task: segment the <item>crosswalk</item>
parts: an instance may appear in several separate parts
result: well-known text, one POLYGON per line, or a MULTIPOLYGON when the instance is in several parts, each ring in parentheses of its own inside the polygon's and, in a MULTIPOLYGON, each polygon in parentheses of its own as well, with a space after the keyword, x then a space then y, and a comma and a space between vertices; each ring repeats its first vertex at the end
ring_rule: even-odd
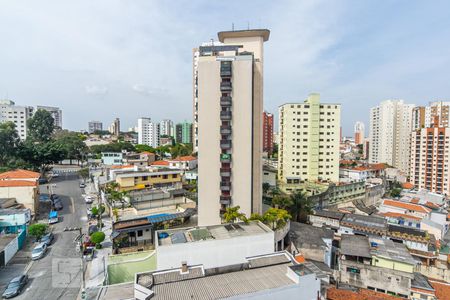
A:
POLYGON ((54 168, 51 170, 55 173, 61 174, 66 173, 76 173, 81 169, 79 168, 72 168, 56 169, 54 168))

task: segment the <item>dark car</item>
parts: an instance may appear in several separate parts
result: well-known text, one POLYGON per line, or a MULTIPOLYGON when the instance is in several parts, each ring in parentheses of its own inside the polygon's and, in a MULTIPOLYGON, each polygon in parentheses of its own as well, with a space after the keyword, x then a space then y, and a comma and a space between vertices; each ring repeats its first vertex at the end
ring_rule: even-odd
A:
POLYGON ((51 233, 49 233, 45 235, 40 239, 40 242, 46 244, 48 246, 50 246, 52 243, 54 239, 54 235, 51 233))
POLYGON ((60 198, 57 198, 53 200, 53 206, 55 210, 59 210, 63 209, 63 205, 62 202, 60 198))
POLYGON ((48 182, 49 181, 45 178, 39 178, 38 181, 39 184, 47 184, 48 182))
POLYGON ((22 275, 12 279, 9 283, 7 287, 2 295, 2 297, 7 299, 10 298, 14 297, 20 294, 27 283, 28 281, 28 275, 22 275))
POLYGON ((60 198, 59 197, 57 194, 51 194, 50 197, 51 200, 53 201, 60 198))

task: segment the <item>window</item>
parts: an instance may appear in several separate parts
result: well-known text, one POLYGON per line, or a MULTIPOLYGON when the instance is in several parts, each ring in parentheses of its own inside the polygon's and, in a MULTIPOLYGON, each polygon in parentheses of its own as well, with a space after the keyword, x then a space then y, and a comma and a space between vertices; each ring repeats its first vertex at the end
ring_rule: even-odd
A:
POLYGON ((359 274, 360 274, 360 270, 358 268, 352 267, 347 267, 346 271, 350 273, 359 274))
POLYGON ((143 235, 143 231, 142 230, 138 230, 137 232, 137 236, 140 237, 144 236, 143 235))

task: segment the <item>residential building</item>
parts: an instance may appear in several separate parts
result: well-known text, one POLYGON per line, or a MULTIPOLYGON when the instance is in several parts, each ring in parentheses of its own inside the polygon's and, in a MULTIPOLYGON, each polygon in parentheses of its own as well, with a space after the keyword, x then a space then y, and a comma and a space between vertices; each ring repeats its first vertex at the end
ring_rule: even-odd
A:
POLYGON ((341 235, 339 263, 340 282, 357 287, 398 296, 408 299, 411 291, 411 282, 414 278, 414 269, 416 262, 409 253, 406 247, 402 244, 387 240, 355 235, 341 235))
POLYGON ((380 178, 384 176, 385 164, 369 164, 367 165, 361 165, 353 167, 349 166, 341 167, 339 169, 340 179, 348 179, 351 181, 357 181, 366 180, 370 178, 380 178))
POLYGON ((118 118, 116 118, 112 124, 111 124, 109 128, 109 132, 113 135, 117 137, 120 135, 120 119, 118 118))
POLYGON ((141 190, 150 188, 161 187, 165 187, 175 189, 182 189, 182 170, 173 170, 167 169, 167 170, 155 168, 156 169, 142 170, 120 170, 115 173, 115 180, 119 185, 119 189, 122 191, 126 191, 141 190))
POLYGON ((99 121, 92 121, 88 122, 88 130, 89 134, 92 134, 96 132, 97 131, 103 131, 103 123, 99 121))
POLYGON ((417 217, 421 219, 428 218, 430 217, 431 209, 421 205, 411 203, 407 203, 400 201, 392 200, 388 199, 384 199, 379 207, 379 212, 382 213, 391 213, 389 212, 405 214, 417 217))
POLYGON ((37 110, 41 109, 46 111, 50 112, 54 120, 54 126, 61 129, 63 128, 62 115, 62 111, 59 107, 41 106, 37 106, 37 110))
POLYGON ((355 123, 354 128, 354 140, 356 145, 359 145, 364 143, 365 137, 365 126, 363 122, 359 121, 355 123))
POLYGON ((261 213, 262 207, 262 142, 263 90, 263 43, 268 40, 270 32, 265 29, 260 30, 227 31, 218 33, 219 40, 225 45, 219 46, 203 46, 199 48, 198 69, 197 79, 198 85, 198 109, 198 151, 199 155, 198 184, 199 225, 212 225, 221 223, 220 213, 230 206, 240 206, 242 212, 248 216, 254 212, 261 213))
POLYGON ((138 119, 138 144, 142 144, 150 146, 154 148, 158 147, 160 143, 160 124, 158 123, 152 122, 150 118, 143 117, 138 119))
POLYGON ((31 210, 27 208, 21 209, 17 209, 9 208, 7 209, 0 209, 0 232, 8 234, 9 233, 18 233, 23 230, 27 230, 27 225, 29 225, 31 220, 31 210))
MULTIPOLYGON (((450 157, 450 152, 449 148, 450 142, 450 127, 442 127, 434 126, 429 128, 423 128, 411 133, 411 144, 412 149, 410 159, 410 180, 417 188, 426 190, 444 195, 450 195, 450 170, 448 162, 450 157)), ((436 117, 435 124, 439 124, 438 117, 436 117)))
POLYGON ((192 123, 186 122, 185 120, 185 122, 177 124, 176 125, 176 133, 175 138, 177 143, 181 143, 188 144, 192 143, 192 123))
POLYGON ((273 114, 264 111, 263 114, 263 152, 265 152, 271 155, 273 151, 273 147, 274 143, 273 138, 274 132, 273 134, 274 123, 274 119, 273 114))
POLYGON ((9 121, 14 123, 19 136, 21 140, 25 140, 27 135, 27 120, 32 117, 34 112, 34 108, 29 106, 16 106, 14 101, 8 100, 0 100, 0 122, 7 122, 9 121))
POLYGON ((176 124, 175 127, 175 142, 178 143, 182 143, 183 135, 182 137, 183 133, 183 128, 181 122, 180 124, 176 124))
POLYGON ((411 144, 412 116, 413 104, 405 104, 403 100, 385 100, 379 105, 371 109, 369 141, 370 146, 369 153, 369 163, 386 163, 399 169, 407 174, 409 173, 411 144))
POLYGON ((279 122, 280 142, 278 156, 278 177, 282 184, 297 184, 307 181, 314 182, 320 180, 324 181, 339 182, 339 141, 340 119, 340 104, 320 103, 320 98, 319 94, 312 94, 302 103, 288 103, 279 107, 279 122))
POLYGON ((139 167, 146 167, 152 164, 156 159, 156 154, 154 153, 143 151, 145 152, 137 153, 127 153, 123 159, 123 163, 126 164, 139 167))
POLYGON ((39 207, 39 193, 38 180, 40 176, 40 173, 24 170, 19 169, 2 173, 0 173, 0 198, 14 198, 18 204, 22 204, 26 208, 31 210, 32 215, 36 214, 39 207))
POLYGON ((413 130, 419 130, 423 128, 428 128, 433 127, 433 124, 439 127, 450 127, 450 102, 438 101, 430 102, 428 106, 424 106, 416 107, 413 111, 413 130), (437 116, 439 121, 436 125, 435 120, 437 116))
POLYGON ((364 181, 358 181, 356 182, 333 184, 334 183, 329 184, 326 190, 322 192, 315 193, 308 197, 312 203, 314 203, 315 207, 320 209, 327 208, 337 208, 360 200, 364 200, 366 195, 366 186, 364 181))
POLYGON ((160 133, 161 137, 162 135, 166 136, 171 137, 175 136, 175 131, 173 121, 172 121, 168 119, 165 119, 161 121, 159 125, 160 129, 160 133))
POLYGON ((121 152, 102 152, 101 155, 101 163, 107 166, 119 165, 123 165, 123 153, 121 152))
POLYGON ((425 127, 425 124, 430 122, 426 122, 426 107, 422 106, 416 106, 418 107, 414 107, 412 111, 412 130, 419 130, 425 127))
MULTIPOLYGON (((203 299, 207 300, 220 299, 258 299, 262 300, 279 299, 295 299, 304 300, 321 299, 325 296, 321 293, 321 278, 326 276, 315 266, 307 263, 299 264, 286 252, 270 252, 269 254, 246 257, 242 263, 230 265, 212 269, 202 264, 193 265, 185 262, 179 264, 168 270, 140 273, 136 274, 134 285, 134 298, 138 300, 153 299, 157 300, 164 299, 203 299)), ((226 253, 223 257, 231 257, 230 253, 226 253)), ((182 245, 193 244, 188 242, 182 245)), ((228 242, 225 246, 232 244, 228 242)), ((221 247, 216 249, 220 251, 221 247)))
POLYGON ((277 169, 265 164, 263 166, 263 184, 266 183, 271 187, 276 187, 277 185, 276 177, 277 175, 277 169))
POLYGON ((327 210, 316 210, 312 214, 308 216, 309 222, 310 222, 312 226, 318 227, 322 227, 324 226, 332 229, 336 231, 339 229, 340 225, 340 221, 341 221, 345 214, 341 212, 337 211, 327 210))
POLYGON ((369 156, 370 146, 370 140, 369 138, 365 138, 363 144, 363 152, 362 159, 367 160, 368 160, 369 156))

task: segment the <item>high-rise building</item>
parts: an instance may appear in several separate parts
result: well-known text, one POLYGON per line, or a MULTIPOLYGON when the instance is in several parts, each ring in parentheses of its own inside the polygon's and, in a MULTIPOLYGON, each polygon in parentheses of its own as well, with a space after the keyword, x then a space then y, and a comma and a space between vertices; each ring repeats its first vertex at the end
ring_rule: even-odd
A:
POLYGON ((185 121, 185 122, 177 124, 176 123, 175 130, 175 139, 176 143, 180 143, 189 144, 193 142, 193 124, 185 121))
POLYGON ((111 125, 110 124, 109 130, 111 134, 117 137, 120 135, 120 119, 118 118, 117 117, 111 125))
POLYGON ((103 130, 103 126, 102 122, 98 121, 89 121, 88 124, 88 132, 91 134, 97 131, 101 131, 103 130))
POLYGON ((178 143, 182 143, 182 140, 183 128, 181 123, 177 124, 176 123, 175 130, 175 142, 178 143))
POLYGON ((406 174, 409 174, 411 141, 412 121, 413 104, 405 104, 403 100, 385 100, 378 106, 371 108, 369 142, 370 146, 369 153, 369 163, 386 163, 400 170, 406 174))
POLYGON ((273 143, 274 145, 273 136, 273 127, 274 123, 273 114, 267 112, 263 112, 263 152, 267 152, 270 156, 273 152, 273 143))
POLYGON ((437 101, 435 102, 430 102, 428 106, 421 106, 413 108, 413 130, 416 130, 424 128, 430 128, 434 123, 435 117, 438 117, 439 121, 438 127, 450 127, 450 102, 437 101))
POLYGON ((450 128, 438 126, 441 122, 436 114, 434 123, 431 127, 418 129, 411 133, 411 144, 412 148, 411 153, 410 180, 418 189, 426 189, 433 192, 445 195, 450 195, 450 171, 448 165, 450 154, 449 146, 450 142, 450 128))
POLYGON ((155 148, 159 146, 160 130, 160 124, 158 123, 151 122, 150 118, 143 117, 138 119, 138 144, 142 144, 150 146, 155 148))
POLYGON ((365 126, 363 122, 359 121, 357 121, 354 126, 354 134, 355 144, 358 145, 363 144, 365 137, 365 126))
POLYGON ((425 114, 426 110, 424 106, 416 106, 418 107, 414 107, 412 111, 412 130, 420 130, 420 129, 425 127, 425 118, 426 120, 425 114))
POLYGON ((27 135, 27 120, 32 117, 34 112, 34 108, 29 106, 16 106, 14 101, 9 100, 0 100, 0 122, 7 122, 9 121, 14 123, 19 136, 21 140, 25 140, 27 135))
POLYGON ((198 222, 200 226, 221 224, 221 214, 228 206, 240 206, 240 210, 249 217, 252 212, 261 213, 262 209, 262 150, 263 82, 263 43, 268 40, 270 32, 266 29, 258 30, 249 30, 218 32, 219 41, 224 45, 213 45, 199 47, 199 53, 197 69, 198 99, 197 105, 198 169, 198 222))
POLYGON ((37 110, 41 109, 50 112, 54 120, 54 125, 57 129, 58 128, 62 129, 62 111, 61 109, 57 107, 43 106, 37 106, 37 110))
POLYGON ((305 181, 310 181, 325 180, 333 182, 339 182, 339 151, 340 129, 340 112, 341 108, 340 104, 324 103, 320 103, 320 94, 310 94, 308 98, 302 103, 287 103, 279 107, 279 125, 280 143, 278 153, 278 177, 281 182, 285 184, 299 184, 305 181))
POLYGON ((172 121, 167 119, 160 121, 160 135, 165 135, 173 137, 174 135, 174 125, 172 121))

